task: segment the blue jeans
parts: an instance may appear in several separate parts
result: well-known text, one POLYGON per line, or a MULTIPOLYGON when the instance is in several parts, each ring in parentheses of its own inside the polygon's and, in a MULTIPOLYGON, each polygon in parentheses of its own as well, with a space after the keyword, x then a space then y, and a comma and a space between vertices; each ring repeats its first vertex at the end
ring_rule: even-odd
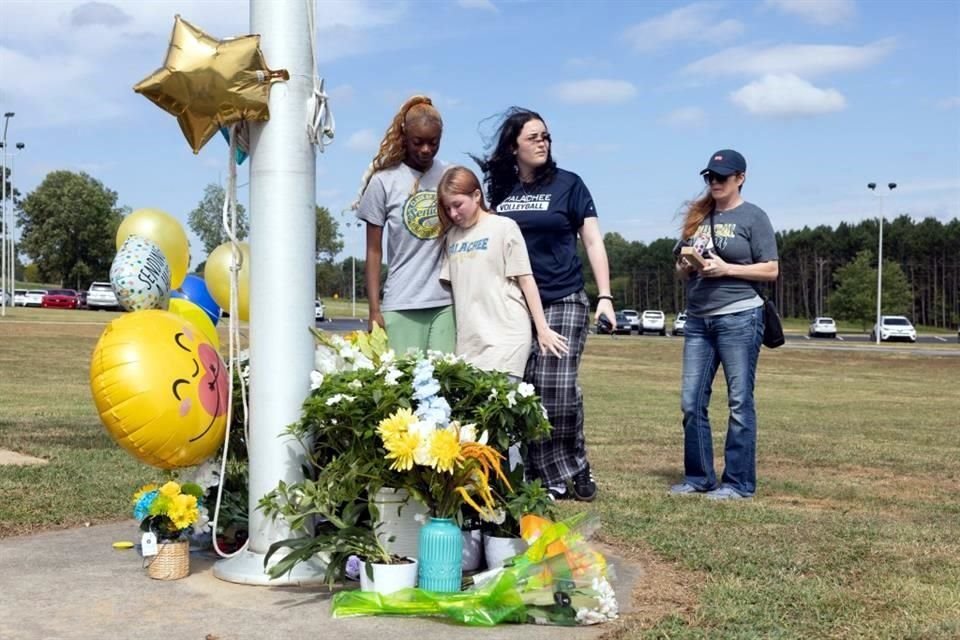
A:
POLYGON ((763 307, 725 315, 706 317, 688 317, 685 331, 681 393, 681 408, 683 413, 685 481, 702 490, 709 490, 718 486, 714 467, 711 429, 708 412, 713 383, 718 367, 722 363, 728 390, 729 419, 725 447, 725 464, 721 482, 744 496, 753 496, 756 486, 756 447, 757 425, 754 397, 756 370, 764 329, 763 307))

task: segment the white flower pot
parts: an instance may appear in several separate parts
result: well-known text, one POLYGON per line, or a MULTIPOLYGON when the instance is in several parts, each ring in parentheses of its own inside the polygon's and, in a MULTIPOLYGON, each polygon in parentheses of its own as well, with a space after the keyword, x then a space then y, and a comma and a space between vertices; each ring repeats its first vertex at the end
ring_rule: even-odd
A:
POLYGON ((367 574, 367 562, 360 562, 360 582, 362 591, 371 591, 385 595, 390 594, 405 588, 415 587, 417 581, 418 563, 414 558, 410 563, 396 564, 371 564, 373 577, 369 578, 367 574))
POLYGON ((377 529, 378 536, 388 551, 398 556, 415 558, 419 557, 419 534, 422 523, 427 521, 429 511, 427 507, 413 499, 405 489, 383 488, 374 495, 374 503, 379 512, 380 523, 377 529))
POLYGON ((466 572, 471 571, 475 571, 480 568, 483 558, 484 547, 482 531, 479 529, 463 530, 461 532, 463 539, 462 564, 462 571, 466 572))
POLYGON ((522 553, 528 548, 528 544, 521 538, 507 538, 484 535, 484 552, 488 569, 501 568, 506 560, 522 553))

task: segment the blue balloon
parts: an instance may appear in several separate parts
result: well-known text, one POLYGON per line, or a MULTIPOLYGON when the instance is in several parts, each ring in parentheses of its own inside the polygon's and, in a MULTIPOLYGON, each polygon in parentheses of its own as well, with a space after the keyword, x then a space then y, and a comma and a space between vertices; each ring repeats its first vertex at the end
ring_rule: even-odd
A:
POLYGON ((204 279, 194 274, 191 274, 186 276, 179 289, 171 293, 171 297, 186 299, 200 307, 208 316, 215 326, 218 322, 221 314, 221 310, 207 288, 204 279))
MULTIPOLYGON (((248 153, 239 140, 238 142, 235 160, 237 165, 242 165, 248 156, 248 153)), ((225 127, 220 127, 219 130, 229 146, 230 140, 229 130, 225 127)))

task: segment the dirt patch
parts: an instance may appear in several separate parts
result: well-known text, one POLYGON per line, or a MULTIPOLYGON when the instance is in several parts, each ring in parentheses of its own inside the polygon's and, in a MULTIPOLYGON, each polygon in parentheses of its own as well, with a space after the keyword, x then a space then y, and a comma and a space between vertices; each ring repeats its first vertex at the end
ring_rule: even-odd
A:
POLYGON ((3 449, 0 449, 0 465, 42 465, 47 464, 48 461, 43 459, 34 457, 3 449))
MULTIPOLYGON (((648 548, 642 545, 625 545, 621 540, 609 539, 598 533, 597 540, 616 549, 618 554, 642 568, 642 573, 633 591, 630 611, 622 615, 612 628, 601 636, 603 640, 619 640, 633 637, 640 631, 654 626, 662 619, 673 616, 691 620, 698 605, 698 594, 705 580, 700 574, 682 569, 677 565, 660 559, 648 548)), ((618 600, 626 599, 626 594, 618 593, 618 600)))

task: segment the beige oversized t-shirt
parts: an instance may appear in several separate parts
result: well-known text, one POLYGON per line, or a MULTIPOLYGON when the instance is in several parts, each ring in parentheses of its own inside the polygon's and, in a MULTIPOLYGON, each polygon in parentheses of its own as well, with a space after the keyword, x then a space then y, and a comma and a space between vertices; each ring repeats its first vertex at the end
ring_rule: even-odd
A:
POLYGON ((472 227, 465 229, 454 226, 447 232, 440 278, 451 283, 457 327, 457 353, 482 370, 499 371, 522 377, 530 351, 532 338, 531 318, 521 290, 516 280, 517 276, 532 274, 524 240, 517 224, 509 218, 492 214, 485 217, 472 227))

